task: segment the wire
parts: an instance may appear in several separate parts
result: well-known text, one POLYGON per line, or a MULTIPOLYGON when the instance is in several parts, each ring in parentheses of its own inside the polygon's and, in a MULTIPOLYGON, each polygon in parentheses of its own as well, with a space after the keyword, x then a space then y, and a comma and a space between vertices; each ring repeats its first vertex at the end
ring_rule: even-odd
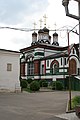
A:
MULTIPOLYGON (((35 30, 33 29, 24 28, 20 28, 8 27, 1 27, 0 25, 0 29, 10 29, 22 31, 26 32, 33 31, 35 30)), ((40 29, 35 29, 38 30, 40 29)))
MULTIPOLYGON (((34 29, 24 28, 20 28, 8 27, 4 27, 0 26, 0 29, 8 29, 17 30, 21 31, 26 32, 34 31, 34 29)), ((72 30, 75 28, 80 24, 77 24, 77 25, 72 28, 73 29, 69 29, 67 28, 72 26, 64 26, 58 29, 55 30, 58 31, 67 31, 67 29, 70 33, 71 31, 77 34, 78 36, 79 34, 78 35, 77 30, 76 32, 72 30), (65 30, 65 28, 66 28, 66 29, 65 30)), ((35 29, 35 31, 38 31, 40 29, 35 29)), ((50 29, 52 30, 48 30, 51 31, 56 31, 54 30, 50 29)))
MULTIPOLYGON (((73 33, 73 29, 75 29, 79 24, 75 25, 69 32, 69 34, 72 30, 73 33)), ((76 32, 75 31, 75 33, 76 33, 76 32)), ((78 35, 79 35, 79 34, 78 33, 78 35)))

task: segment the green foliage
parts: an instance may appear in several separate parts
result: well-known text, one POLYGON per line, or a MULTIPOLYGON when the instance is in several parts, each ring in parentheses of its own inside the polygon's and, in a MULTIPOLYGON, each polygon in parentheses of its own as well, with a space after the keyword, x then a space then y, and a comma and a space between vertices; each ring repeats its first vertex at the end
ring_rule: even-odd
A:
POLYGON ((26 80, 21 79, 20 82, 21 89, 22 88, 27 88, 28 84, 26 80))
POLYGON ((39 83, 40 83, 40 87, 48 87, 48 82, 45 80, 40 80, 39 83))
POLYGON ((55 90, 62 90, 63 88, 63 84, 62 83, 58 81, 54 81, 52 84, 52 89, 55 90))
POLYGON ((72 109, 73 109, 77 106, 75 105, 80 105, 80 96, 76 96, 72 98, 71 103, 72 109))
POLYGON ((43 80, 41 80, 39 81, 40 87, 42 87, 42 84, 43 80))
POLYGON ((35 91, 39 91, 40 87, 40 85, 38 81, 32 81, 30 84, 30 90, 35 91))
POLYGON ((29 79, 27 79, 28 84, 29 84, 33 81, 30 77, 29 79))
POLYGON ((29 87, 25 88, 23 90, 28 92, 31 93, 32 92, 29 87))

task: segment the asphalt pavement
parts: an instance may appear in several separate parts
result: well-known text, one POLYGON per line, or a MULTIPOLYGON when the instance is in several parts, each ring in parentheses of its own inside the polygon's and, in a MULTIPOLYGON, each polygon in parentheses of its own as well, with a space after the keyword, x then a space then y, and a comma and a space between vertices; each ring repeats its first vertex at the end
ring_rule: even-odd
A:
MULTIPOLYGON (((29 93, 25 92, 27 93, 0 93, 0 119, 3 120, 65 120, 68 118, 66 117, 65 117, 67 101, 68 99, 68 92, 62 91, 63 92, 59 91, 55 91, 57 92, 45 92, 29 93)), ((77 120, 76 118, 75 120, 77 120)), ((74 94, 75 96, 75 93, 74 94)))

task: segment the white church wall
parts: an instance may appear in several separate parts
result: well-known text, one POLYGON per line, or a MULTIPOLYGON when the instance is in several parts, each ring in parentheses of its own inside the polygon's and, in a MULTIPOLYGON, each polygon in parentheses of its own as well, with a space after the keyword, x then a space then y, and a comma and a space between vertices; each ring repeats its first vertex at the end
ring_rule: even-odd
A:
POLYGON ((63 75, 56 75, 58 76, 54 75, 53 77, 53 81, 56 81, 56 79, 61 78, 63 78, 63 75))
POLYGON ((25 74, 26 76, 28 72, 27 69, 27 62, 25 65, 25 74))
POLYGON ((63 78, 63 75, 56 75, 58 76, 54 75, 51 75, 47 76, 41 76, 41 79, 48 79, 48 80, 52 79, 52 81, 56 81, 57 78, 63 78))

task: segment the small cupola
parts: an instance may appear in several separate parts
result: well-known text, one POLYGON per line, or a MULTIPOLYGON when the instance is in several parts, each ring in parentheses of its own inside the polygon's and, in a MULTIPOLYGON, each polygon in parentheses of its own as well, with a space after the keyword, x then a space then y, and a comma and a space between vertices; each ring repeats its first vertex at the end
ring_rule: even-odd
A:
POLYGON ((32 44, 36 43, 37 41, 37 33, 34 31, 32 34, 32 44))
POLYGON ((38 34, 45 32, 42 30, 44 29, 40 29, 38 32, 38 34))
POLYGON ((39 41, 43 39, 43 35, 44 33, 43 29, 40 29, 38 32, 38 39, 39 41))
POLYGON ((43 38, 44 40, 48 40, 49 42, 49 28, 48 30, 45 26, 43 29, 44 33, 43 38))
POLYGON ((37 34, 34 30, 34 33, 32 33, 33 38, 34 36, 37 37, 37 34))
POLYGON ((33 23, 34 27, 34 32, 32 34, 32 41, 31 45, 34 45, 37 41, 37 32, 36 34, 35 29, 36 23, 35 22, 33 23))
POLYGON ((59 46, 58 39, 58 34, 55 32, 53 35, 53 41, 52 45, 54 45, 59 46))
POLYGON ((45 33, 49 33, 49 28, 48 30, 45 26, 43 29, 43 30, 45 33))

